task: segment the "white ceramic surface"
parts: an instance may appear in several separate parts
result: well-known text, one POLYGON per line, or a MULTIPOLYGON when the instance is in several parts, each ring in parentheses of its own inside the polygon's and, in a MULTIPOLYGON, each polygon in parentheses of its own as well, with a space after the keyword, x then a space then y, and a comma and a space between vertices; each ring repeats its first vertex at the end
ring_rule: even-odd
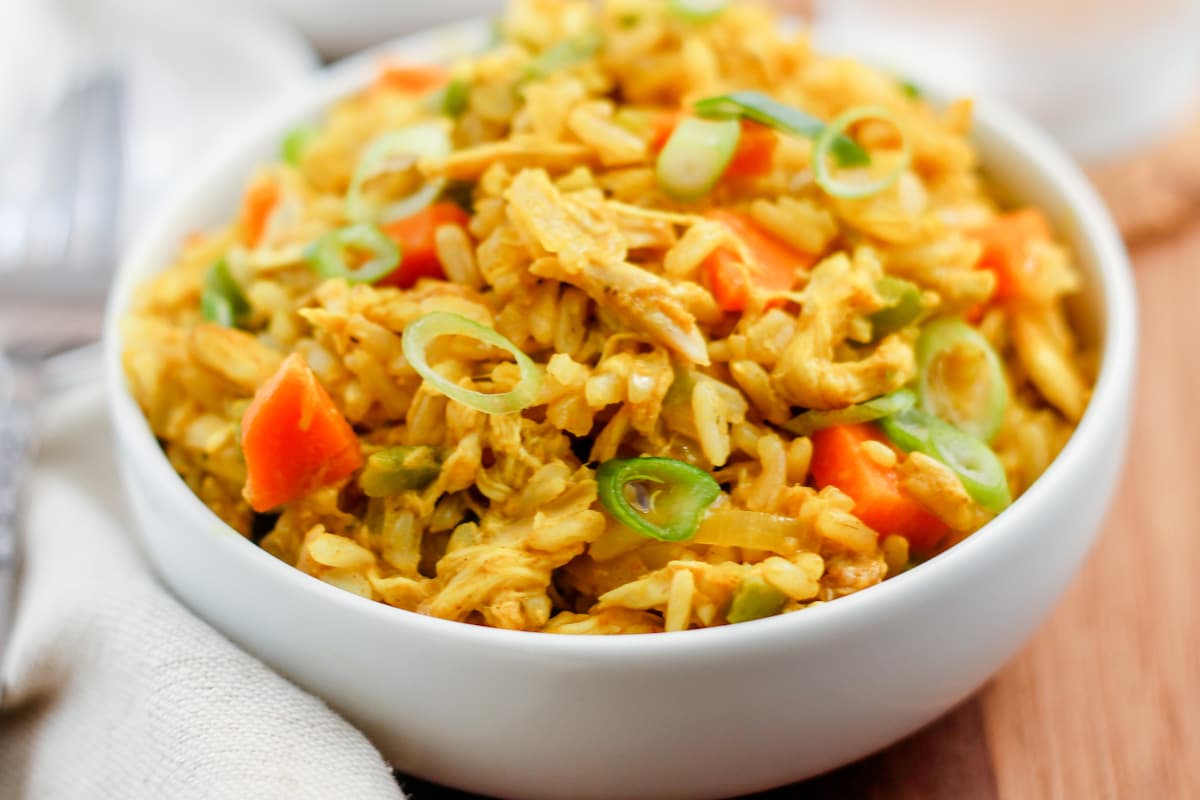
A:
POLYGON ((326 0, 242 0, 243 4, 259 6, 285 19, 308 37, 318 49, 327 55, 338 56, 386 41, 398 35, 425 29, 435 25, 485 14, 499 15, 503 8, 503 0, 434 0, 430 2, 415 0, 342 0, 333 3, 326 0))
MULTIPOLYGON (((147 224, 120 273, 109 312, 107 378, 122 467, 146 549, 165 582, 197 613, 251 652, 327 701, 364 729, 399 769, 473 791, 518 798, 713 798, 785 784, 838 766, 897 740, 962 701, 1012 655, 1052 607, 1089 549, 1121 466, 1134 370, 1136 309, 1127 256, 1104 208, 1074 165, 1029 124, 985 102, 979 106, 976 140, 990 171, 1021 200, 1043 206, 1076 248, 1088 282, 1080 313, 1104 347, 1103 365, 1091 407, 1062 454, 1032 489, 989 526, 944 554, 875 588, 799 613, 721 628, 638 637, 584 638, 493 630, 424 617, 352 596, 288 567, 228 529, 175 476, 127 392, 119 363, 118 323, 135 284, 164 267, 187 230, 227 218, 254 163, 273 156, 281 133, 369 78, 370 64, 360 59, 334 71, 322 84, 245 124, 241 140, 206 163, 163 212, 147 224)), ((480 23, 427 35, 396 45, 411 59, 432 58, 450 42, 467 48, 487 35, 480 23)))

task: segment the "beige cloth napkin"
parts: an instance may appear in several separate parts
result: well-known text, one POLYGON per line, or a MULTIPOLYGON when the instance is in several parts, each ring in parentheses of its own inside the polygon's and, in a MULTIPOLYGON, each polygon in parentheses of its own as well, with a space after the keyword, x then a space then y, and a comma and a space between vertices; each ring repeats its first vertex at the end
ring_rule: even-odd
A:
POLYGON ((242 798, 394 800, 404 798, 384 760, 360 733, 323 704, 243 652, 186 610, 155 580, 128 534, 131 529, 112 454, 113 441, 98 387, 88 387, 48 403, 39 464, 33 477, 23 546, 25 559, 14 629, 0 668, 4 696, 0 709, 0 798, 159 800, 202 798, 242 798))

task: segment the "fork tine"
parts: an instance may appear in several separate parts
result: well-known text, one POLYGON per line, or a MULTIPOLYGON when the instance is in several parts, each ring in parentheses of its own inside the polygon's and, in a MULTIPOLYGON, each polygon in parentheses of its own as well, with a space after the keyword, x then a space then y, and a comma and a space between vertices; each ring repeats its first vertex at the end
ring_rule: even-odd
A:
POLYGON ((101 273, 108 269, 114 256, 123 165, 122 141, 124 84, 119 73, 109 67, 98 73, 90 84, 87 118, 80 147, 81 161, 74 206, 75 217, 66 269, 101 273))
POLYGON ((30 213, 24 259, 28 266, 40 269, 52 269, 65 258, 74 219, 73 204, 79 169, 79 146, 89 90, 86 86, 71 86, 54 111, 41 160, 42 182, 34 198, 30 213))

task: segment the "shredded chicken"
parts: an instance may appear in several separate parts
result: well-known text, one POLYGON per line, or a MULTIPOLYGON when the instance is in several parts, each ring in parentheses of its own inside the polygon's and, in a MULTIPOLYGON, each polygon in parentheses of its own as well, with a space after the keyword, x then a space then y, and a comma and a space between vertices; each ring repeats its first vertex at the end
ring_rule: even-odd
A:
POLYGON ((1074 360, 1056 344, 1053 333, 1046 321, 1051 309, 1041 307, 1016 310, 1012 316, 1013 338, 1017 353, 1031 380, 1043 397, 1072 422, 1078 422, 1086 406, 1089 395, 1087 384, 1074 360))
POLYGON ((875 284, 881 272, 874 255, 864 249, 856 252, 853 261, 841 253, 825 260, 813 270, 812 278, 803 295, 803 307, 796 330, 772 376, 782 397, 794 405, 818 409, 842 408, 899 389, 913 377, 916 367, 911 345, 896 334, 884 338, 869 355, 859 360, 837 361, 838 349, 845 343, 857 320, 882 306, 875 284))
POLYGON ((431 177, 445 177, 458 180, 478 180, 493 164, 500 163, 512 170, 536 167, 559 171, 563 171, 580 164, 587 164, 593 156, 593 151, 585 145, 566 142, 547 142, 531 137, 516 137, 507 140, 485 144, 456 151, 442 159, 429 159, 421 161, 419 165, 423 173, 431 177))
POLYGON ((558 257, 564 269, 571 274, 579 274, 588 263, 608 264, 623 261, 626 256, 626 243, 599 194, 579 192, 565 195, 551 182, 547 173, 541 170, 524 170, 514 178, 504 195, 509 219, 525 240, 558 257))
POLYGON ((625 262, 602 265, 591 265, 580 275, 567 274, 558 259, 540 259, 530 266, 530 272, 541 277, 562 281, 577 286, 628 326, 641 331, 689 362, 701 365, 710 364, 706 341, 693 316, 668 281, 646 270, 625 262))

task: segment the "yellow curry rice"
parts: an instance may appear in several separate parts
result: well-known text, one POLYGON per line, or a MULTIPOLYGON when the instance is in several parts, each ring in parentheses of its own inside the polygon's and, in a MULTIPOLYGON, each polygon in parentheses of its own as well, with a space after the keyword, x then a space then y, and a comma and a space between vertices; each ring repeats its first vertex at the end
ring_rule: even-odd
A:
POLYGON ((402 69, 333 107, 319 126, 289 141, 289 158, 248 176, 249 200, 227 228, 193 235, 170 268, 143 286, 124 325, 124 363, 130 387, 175 469, 214 513, 282 561, 334 586, 408 611, 503 628, 568 633, 637 633, 710 626, 806 607, 866 588, 969 535, 994 516, 940 451, 870 435, 848 459, 891 480, 891 488, 937 525, 933 545, 891 529, 902 525, 813 476, 814 438, 788 422, 805 412, 855 407, 915 386, 923 408, 970 403, 983 370, 970 347, 948 348, 936 367, 921 363, 920 343, 933 321, 950 319, 980 334, 998 358, 1002 405, 987 435, 1013 497, 1024 491, 1055 457, 1086 407, 1092 377, 1061 303, 1080 286, 1070 253, 1050 237, 1037 237, 1021 251, 1020 286, 999 286, 979 234, 1001 215, 969 141, 970 103, 934 107, 882 71, 813 53, 804 34, 786 35, 763 8, 733 4, 706 22, 678 18, 667 3, 615 0, 600 3, 515 0, 503 18, 498 43, 448 72, 449 88, 402 69), (423 484, 365 495, 361 470, 258 514, 247 503, 241 419, 253 397, 292 353, 300 354, 356 435, 364 456, 424 445, 434 464, 423 484), (891 184, 862 198, 836 196, 814 179, 814 139, 767 126, 767 162, 741 175, 732 168, 696 199, 678 200, 657 172, 663 127, 699 100, 749 89, 827 122, 854 108, 876 109, 846 132, 873 164, 841 170, 843 184, 900 164, 891 184), (349 224, 346 199, 370 144, 388 133, 432 124, 451 146, 407 159, 368 187, 380 204, 434 184, 470 210, 431 229, 426 243, 434 274, 405 289, 321 275, 313 267, 312 242, 349 224), (703 471, 720 495, 689 510, 697 519, 681 536, 651 537, 626 522, 665 497, 653 481, 632 481, 604 500, 597 470, 641 455, 666 458, 703 471), (423 356, 444 382, 490 394, 535 385, 536 397, 512 413, 488 413, 449 396, 414 367, 403 348, 406 327, 434 312, 449 312, 495 330, 537 366, 534 385, 505 351, 461 335, 427 341, 423 356), (753 234, 798 254, 783 289, 761 285, 753 234), (877 335, 886 281, 917 288, 915 313, 886 335, 877 335), (207 304, 218 262, 238 304, 232 317, 207 304), (731 267, 747 294, 740 302, 722 294, 713 259, 731 267), (712 210, 728 210, 748 226, 741 235, 712 210))

